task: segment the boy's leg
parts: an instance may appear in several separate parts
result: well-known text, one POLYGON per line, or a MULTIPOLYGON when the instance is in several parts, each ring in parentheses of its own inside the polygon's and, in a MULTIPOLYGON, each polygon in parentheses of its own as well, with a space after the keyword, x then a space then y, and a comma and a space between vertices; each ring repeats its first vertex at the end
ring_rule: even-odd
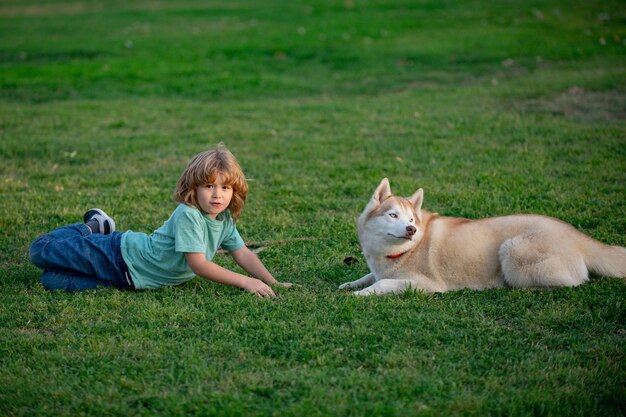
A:
POLYGON ((99 287, 108 287, 115 285, 111 282, 98 279, 94 277, 77 275, 71 275, 53 271, 44 271, 41 281, 46 290, 64 290, 69 292, 78 291, 82 291, 99 287))
POLYGON ((69 239, 85 237, 92 234, 88 226, 76 223, 58 228, 33 240, 29 250, 29 255, 32 262, 37 266, 45 270, 62 270, 71 271, 71 261, 68 262, 65 249, 62 245, 66 242, 69 247, 69 239))
POLYGON ((57 272, 66 275, 88 277, 103 281, 109 281, 120 287, 127 287, 123 269, 124 265, 120 249, 121 233, 117 232, 108 235, 98 234, 92 234, 88 226, 84 224, 73 224, 55 230, 34 240, 30 249, 30 258, 35 265, 47 271, 57 272))

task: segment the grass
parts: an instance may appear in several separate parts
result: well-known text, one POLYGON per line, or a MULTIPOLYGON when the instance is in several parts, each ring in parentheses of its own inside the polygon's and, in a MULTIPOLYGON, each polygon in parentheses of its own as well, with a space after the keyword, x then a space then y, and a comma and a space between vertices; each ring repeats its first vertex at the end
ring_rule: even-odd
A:
MULTIPOLYGON (((404 196, 423 186, 426 208, 446 215, 475 218, 521 212, 552 215, 607 243, 626 246, 626 59, 626 10, 621 2, 509 1, 499 4, 476 1, 360 1, 106 2, 6 0, 0 3, 0 306, 0 416, 50 415, 389 416, 589 416, 622 416, 626 410, 625 371, 626 287, 622 280, 596 277, 588 284, 573 289, 464 291, 361 299, 335 288, 366 273, 355 230, 355 219, 383 175, 390 178, 393 190, 404 196), (178 287, 142 292, 103 290, 74 294, 44 291, 39 282, 40 272, 27 261, 28 244, 37 235, 78 219, 87 208, 98 205, 114 216, 119 228, 149 232, 161 225, 175 207, 169 195, 189 157, 223 139, 238 157, 250 181, 250 196, 238 227, 246 240, 313 238, 269 247, 259 256, 278 279, 301 284, 271 300, 258 300, 237 290, 196 279, 178 287), (342 262, 349 255, 361 262, 348 266, 342 262)), ((220 254, 215 261, 234 269, 232 259, 220 254)))

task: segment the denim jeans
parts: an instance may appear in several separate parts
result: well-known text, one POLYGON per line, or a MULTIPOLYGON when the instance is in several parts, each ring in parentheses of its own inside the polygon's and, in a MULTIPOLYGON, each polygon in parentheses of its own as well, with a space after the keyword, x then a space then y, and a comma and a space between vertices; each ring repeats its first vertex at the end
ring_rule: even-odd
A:
POLYGON ((121 241, 122 233, 116 232, 107 235, 101 234, 92 234, 88 226, 84 224, 77 223, 59 228, 34 240, 30 248, 30 259, 35 265, 44 270, 41 281, 44 287, 48 290, 62 289, 68 291, 80 291, 100 287, 134 288, 127 266, 123 259, 121 251, 121 241))

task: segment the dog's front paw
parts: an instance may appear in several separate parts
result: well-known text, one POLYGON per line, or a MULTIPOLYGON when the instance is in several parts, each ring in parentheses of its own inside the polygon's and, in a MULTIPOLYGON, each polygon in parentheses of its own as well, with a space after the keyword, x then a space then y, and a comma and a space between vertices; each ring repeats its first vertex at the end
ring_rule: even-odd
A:
POLYGON ((337 288, 339 289, 349 289, 354 287, 353 283, 355 282, 353 281, 349 281, 351 282, 346 282, 342 284, 337 288))
POLYGON ((375 293, 374 291, 368 290, 367 288, 362 290, 356 291, 353 292, 353 295, 360 296, 367 296, 374 295, 375 293))

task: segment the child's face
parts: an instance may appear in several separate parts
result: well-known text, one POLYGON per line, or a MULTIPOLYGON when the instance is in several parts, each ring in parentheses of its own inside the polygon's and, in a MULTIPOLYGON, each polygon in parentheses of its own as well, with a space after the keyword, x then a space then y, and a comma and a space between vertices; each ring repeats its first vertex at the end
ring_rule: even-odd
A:
POLYGON ((224 183, 223 177, 218 174, 214 182, 198 187, 196 191, 196 198, 201 209, 210 217, 214 219, 222 212, 227 209, 231 201, 233 194, 233 188, 229 185, 224 183))

